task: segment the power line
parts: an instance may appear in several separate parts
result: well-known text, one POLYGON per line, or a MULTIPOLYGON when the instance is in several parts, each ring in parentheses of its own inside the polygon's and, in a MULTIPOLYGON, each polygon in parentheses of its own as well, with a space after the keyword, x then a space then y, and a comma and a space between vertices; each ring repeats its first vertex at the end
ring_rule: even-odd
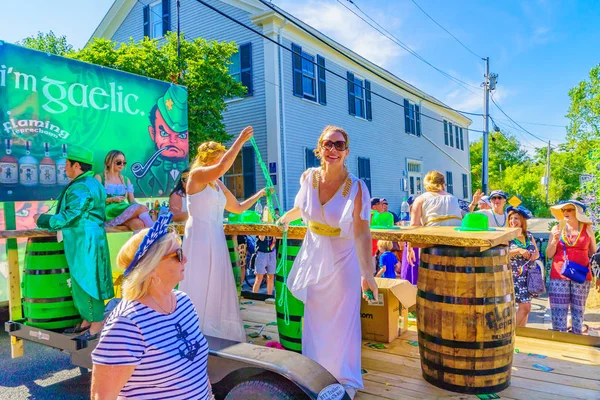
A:
MULTIPOLYGON (((481 59, 485 58, 477 54, 468 47, 461 41, 440 24, 432 17, 420 6, 416 2, 415 0, 412 0, 416 7, 420 9, 424 14, 449 35, 453 38, 463 47, 472 54, 477 57, 481 59)), ((351 2, 353 1, 349 0, 347 0, 351 2)))
MULTIPOLYGON (((534 125, 539 126, 554 127, 566 129, 566 125, 562 125, 548 124, 531 122, 517 121, 518 123, 523 124, 534 125)), ((500 121, 503 121, 499 119, 497 119, 500 121)))
POLYGON ((383 27, 361 9, 353 2, 350 0, 346 0, 354 5, 363 15, 373 22, 373 25, 344 4, 341 0, 335 0, 341 5, 371 27, 398 45, 410 54, 414 56, 437 71, 462 87, 466 90, 474 94, 477 94, 464 85, 467 85, 477 89, 480 88, 453 76, 440 69, 429 62, 392 34, 383 27))
POLYGON ((546 143, 546 141, 535 135, 530 132, 514 121, 498 104, 495 100, 492 94, 491 99, 492 101, 501 112, 503 114, 511 121, 525 132, 532 136, 533 137, 545 143, 546 143))
MULTIPOLYGON (((294 21, 290 21, 299 28, 319 41, 343 56, 352 62, 358 65, 388 83, 424 101, 442 108, 450 110, 459 113, 476 116, 484 116, 480 113, 475 113, 459 110, 445 105, 440 102, 435 102, 426 98, 419 94, 415 93, 407 88, 396 83, 355 59, 326 41, 306 28, 302 25, 294 21)), ((282 45, 252 28, 238 21, 209 5, 204 0, 195 0, 201 3, 246 28, 271 41, 281 47, 282 45)), ((276 7, 264 0, 259 0, 267 7, 281 15, 284 15, 276 7)), ((314 64, 316 62, 306 59, 314 64)), ((286 48, 288 51, 292 51, 290 49, 286 48)))
MULTIPOLYGON (((252 31, 258 35, 280 47, 320 68, 321 68, 333 75, 345 81, 356 85, 355 82, 351 81, 347 78, 325 67, 320 66, 314 61, 300 54, 296 53, 291 49, 255 29, 232 17, 202 0, 195 0, 224 17, 252 31)), ((368 91, 372 94, 402 108, 405 108, 403 104, 391 99, 371 90, 368 91)), ((438 119, 425 114, 421 113, 422 117, 442 123, 444 122, 444 120, 438 119)), ((464 128, 465 130, 473 132, 483 133, 483 131, 468 128, 464 128)), ((434 103, 426 99, 418 97, 435 105, 439 105, 438 103, 434 103)), ((456 112, 461 112, 461 111, 446 107, 444 107, 456 112)), ((364 85, 359 85, 363 89, 365 89, 364 85)), ((481 116, 481 114, 472 114, 475 115, 481 116)), ((407 90, 399 86, 402 90, 407 90)))

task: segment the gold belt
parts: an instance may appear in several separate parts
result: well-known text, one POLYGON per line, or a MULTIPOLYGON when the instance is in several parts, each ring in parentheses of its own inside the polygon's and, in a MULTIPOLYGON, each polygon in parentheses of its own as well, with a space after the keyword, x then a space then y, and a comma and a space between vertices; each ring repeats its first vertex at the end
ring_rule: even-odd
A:
POLYGON ((309 221, 308 226, 309 230, 314 233, 323 236, 336 237, 340 236, 341 232, 341 228, 335 228, 328 225, 324 224, 314 221, 309 221))
POLYGON ((430 219, 426 221, 425 226, 429 225, 431 223, 440 222, 454 219, 461 220, 461 218, 456 216, 451 215, 447 215, 445 216, 435 217, 430 219))

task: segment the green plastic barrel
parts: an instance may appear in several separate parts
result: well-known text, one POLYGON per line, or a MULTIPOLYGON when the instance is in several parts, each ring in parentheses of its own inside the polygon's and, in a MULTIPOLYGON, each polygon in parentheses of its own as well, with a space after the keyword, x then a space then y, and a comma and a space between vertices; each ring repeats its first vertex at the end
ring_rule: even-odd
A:
MULTIPOLYGON (((304 312, 304 304, 292 295, 287 286, 283 285, 286 280, 302 244, 302 240, 296 240, 288 239, 287 244, 287 258, 285 268, 278 268, 275 277, 275 287, 276 297, 275 301, 276 307, 277 323, 280 343, 285 349, 301 353, 302 349, 302 332, 304 312), (289 319, 289 323, 285 322, 286 306, 289 319), (285 303, 281 299, 284 293, 288 296, 285 303)), ((281 241, 279 241, 277 260, 278 267, 281 257, 281 241)))
POLYGON ((230 259, 232 265, 234 278, 238 294, 239 296, 241 293, 241 270, 239 260, 239 254, 237 250, 237 238, 233 236, 227 235, 226 238, 230 259))
POLYGON ((64 244, 57 242, 55 237, 44 237, 42 238, 30 238, 27 243, 25 257, 25 266, 22 284, 22 290, 24 313, 26 325, 44 329, 62 329, 71 327, 81 322, 81 318, 73 302, 71 290, 67 282, 70 278, 70 273, 64 253, 64 244))

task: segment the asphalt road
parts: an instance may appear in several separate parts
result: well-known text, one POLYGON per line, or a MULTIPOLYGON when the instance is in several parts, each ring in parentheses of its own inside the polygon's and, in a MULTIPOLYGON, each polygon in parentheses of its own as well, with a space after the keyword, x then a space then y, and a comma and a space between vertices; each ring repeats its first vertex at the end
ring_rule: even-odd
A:
POLYGON ((0 400, 44 399, 69 400, 89 399, 90 374, 82 375, 78 367, 74 367, 71 363, 68 355, 58 350, 30 342, 25 342, 24 356, 16 359, 11 359, 10 352, 10 338, 4 330, 4 322, 8 319, 7 308, 0 308, 0 320, 1 324, 0 341, 0 400))

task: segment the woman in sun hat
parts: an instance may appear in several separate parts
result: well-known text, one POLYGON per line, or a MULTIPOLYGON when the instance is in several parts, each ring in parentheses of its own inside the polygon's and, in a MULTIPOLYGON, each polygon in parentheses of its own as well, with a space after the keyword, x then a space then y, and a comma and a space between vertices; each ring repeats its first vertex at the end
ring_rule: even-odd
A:
POLYGON ((507 210, 508 226, 512 228, 520 228, 518 236, 509 242, 509 255, 513 278, 515 294, 515 300, 518 305, 518 309, 516 315, 516 326, 525 327, 531 310, 531 297, 529 293, 527 282, 527 267, 539 258, 539 253, 534 239, 531 233, 527 231, 527 220, 533 217, 530 211, 521 206, 515 207, 509 206, 507 210))
POLYGON ((549 295, 553 329, 563 332, 567 332, 567 316, 570 305, 572 320, 572 333, 582 334, 583 320, 587 298, 591 284, 592 275, 590 267, 590 257, 596 252, 596 243, 592 227, 592 221, 585 215, 586 205, 573 199, 560 203, 550 208, 553 215, 560 223, 552 228, 550 239, 546 252, 547 257, 552 259, 552 265, 550 277, 549 295), (588 272, 582 284, 561 275, 566 256, 569 261, 588 268, 588 272))

